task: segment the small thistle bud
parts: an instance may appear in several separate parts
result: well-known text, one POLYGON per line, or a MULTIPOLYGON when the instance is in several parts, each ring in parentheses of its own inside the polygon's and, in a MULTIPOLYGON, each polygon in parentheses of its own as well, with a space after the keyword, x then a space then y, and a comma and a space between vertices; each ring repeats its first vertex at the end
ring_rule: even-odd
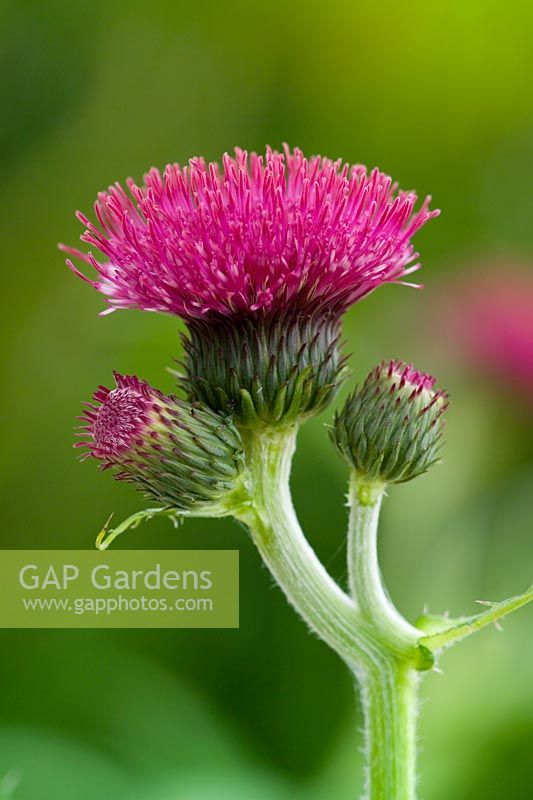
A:
POLYGON ((110 390, 100 385, 91 402, 85 404, 81 435, 86 438, 74 446, 89 448, 83 457, 93 457, 101 461, 101 469, 116 468, 115 478, 134 483, 138 489, 167 506, 177 509, 225 513, 224 501, 239 487, 239 477, 243 469, 243 458, 239 433, 230 420, 212 411, 199 403, 191 404, 163 394, 135 376, 125 376, 115 373, 116 388, 110 390))
POLYGON ((377 366, 368 376, 363 385, 350 396, 341 411, 337 413, 331 435, 333 442, 341 455, 355 471, 369 483, 399 483, 407 481, 425 472, 437 461, 444 425, 443 414, 449 404, 446 392, 434 389, 435 379, 400 361, 389 361, 377 366))
POLYGON ((247 427, 290 424, 318 413, 331 401, 346 371, 345 362, 338 349, 340 321, 337 315, 296 313, 234 318, 212 316, 188 322, 189 335, 182 338, 186 354, 182 384, 191 400, 200 400, 216 411, 233 414, 238 424, 247 427))

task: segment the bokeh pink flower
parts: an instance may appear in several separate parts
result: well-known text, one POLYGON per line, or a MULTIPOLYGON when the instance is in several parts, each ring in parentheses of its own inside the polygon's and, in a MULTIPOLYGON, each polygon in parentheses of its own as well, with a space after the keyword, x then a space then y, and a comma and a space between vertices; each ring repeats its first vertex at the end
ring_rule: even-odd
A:
POLYGON ((460 283, 454 283, 446 309, 446 325, 452 345, 457 355, 479 374, 483 374, 494 379, 504 387, 516 390, 533 404, 533 267, 512 263, 485 264, 482 270, 475 266, 466 280, 463 276, 460 283))

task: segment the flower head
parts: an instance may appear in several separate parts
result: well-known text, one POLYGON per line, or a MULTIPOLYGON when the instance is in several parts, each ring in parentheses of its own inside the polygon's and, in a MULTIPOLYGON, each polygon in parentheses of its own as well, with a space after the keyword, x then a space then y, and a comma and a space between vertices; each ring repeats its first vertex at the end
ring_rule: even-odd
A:
POLYGON ((338 314, 385 282, 396 282, 419 267, 411 238, 427 220, 439 213, 428 209, 429 197, 415 212, 416 194, 402 191, 384 173, 315 156, 307 159, 299 149, 280 154, 268 148, 265 157, 237 149, 234 158, 224 154, 222 167, 195 157, 186 168, 169 164, 162 175, 154 168, 145 176, 142 188, 128 180, 129 193, 118 183, 99 195, 94 208, 99 227, 79 212, 78 217, 86 228, 81 240, 103 253, 103 260, 62 245, 62 249, 92 265, 98 274, 96 281, 86 277, 68 260, 72 269, 106 296, 111 310, 120 307, 172 313, 188 320, 206 317, 212 313, 228 316, 285 311, 292 308, 308 313, 327 310, 338 314))
POLYGON ((425 472, 436 462, 443 432, 443 415, 448 405, 448 397, 445 391, 435 389, 435 378, 399 361, 383 362, 370 373, 362 386, 349 397, 343 409, 336 415, 332 436, 332 440, 342 456, 357 473, 369 482, 388 483, 398 483, 407 481, 425 472))
POLYGON ((115 374, 116 388, 111 390, 101 385, 93 396, 93 401, 85 404, 81 434, 83 439, 74 446, 87 448, 83 458, 92 456, 101 462, 102 469, 117 467, 117 478, 135 483, 137 487, 167 505, 179 509, 214 506, 235 488, 243 463, 239 434, 230 421, 200 404, 189 404, 162 393, 136 377, 115 374))

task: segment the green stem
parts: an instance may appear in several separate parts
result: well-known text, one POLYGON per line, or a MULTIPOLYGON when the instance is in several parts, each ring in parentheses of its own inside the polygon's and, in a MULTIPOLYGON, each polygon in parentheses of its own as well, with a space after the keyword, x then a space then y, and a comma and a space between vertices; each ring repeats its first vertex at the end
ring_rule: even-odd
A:
POLYGON ((273 431, 269 429, 263 433, 247 432, 245 438, 247 461, 251 476, 250 494, 253 500, 249 507, 244 507, 235 515, 249 527, 253 539, 264 561, 289 601, 310 627, 316 633, 348 662, 372 660, 376 645, 369 626, 362 620, 353 600, 345 594, 327 572, 304 536, 294 511, 289 488, 289 475, 295 444, 296 431, 273 431))
POLYGON ((365 710, 368 763, 367 787, 369 798, 393 798, 397 800, 414 800, 416 784, 416 728, 419 673, 403 659, 405 652, 420 638, 420 632, 406 621, 393 605, 383 584, 379 565, 377 539, 380 509, 385 490, 384 485, 370 485, 358 478, 355 471, 350 478, 349 499, 350 513, 347 554, 350 591, 362 615, 372 626, 380 640, 387 643, 387 648, 376 670, 368 672, 362 682, 362 694, 365 710))
POLYGON ((294 512, 289 487, 290 466, 295 444, 295 430, 276 431, 270 429, 261 432, 246 431, 244 435, 250 482, 249 491, 252 501, 250 507, 244 507, 235 515, 247 525, 263 559, 290 602, 311 628, 343 658, 353 671, 360 685, 365 715, 365 735, 368 760, 368 798, 372 800, 415 800, 415 728, 419 654, 417 643, 421 632, 409 626, 392 608, 389 600, 384 604, 384 591, 374 583, 379 573, 374 566, 372 540, 377 522, 377 511, 370 514, 362 507, 360 519, 353 522, 354 543, 352 549, 354 575, 351 582, 358 601, 343 592, 327 572, 305 538, 294 512), (356 572, 362 577, 364 589, 356 587, 356 572), (369 540, 365 546, 357 547, 356 538, 369 540), (368 575, 364 575, 366 558, 370 559, 368 575))
POLYGON ((383 658, 375 672, 368 674, 361 684, 361 693, 364 705, 367 760, 367 797, 371 800, 414 800, 416 796, 416 725, 420 674, 411 667, 393 658, 383 658))
POLYGON ((360 480, 354 471, 350 480, 349 498, 350 516, 348 535, 348 570, 350 590, 364 618, 370 622, 380 638, 401 658, 420 638, 420 631, 406 621, 394 606, 387 593, 382 581, 378 558, 377 539, 380 509, 385 490, 384 485, 370 485, 360 480))

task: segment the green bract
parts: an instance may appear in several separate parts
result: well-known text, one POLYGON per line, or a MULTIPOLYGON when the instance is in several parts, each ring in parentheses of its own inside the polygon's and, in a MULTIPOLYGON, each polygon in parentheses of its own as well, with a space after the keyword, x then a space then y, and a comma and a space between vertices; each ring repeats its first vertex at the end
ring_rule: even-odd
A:
POLYGON ((141 448, 132 455, 131 462, 124 464, 120 476, 130 481, 163 504, 181 510, 215 512, 223 513, 226 507, 226 501, 240 489, 239 478, 244 468, 244 461, 239 433, 229 418, 215 413, 199 403, 191 404, 175 400, 159 410, 157 422, 153 422, 153 433, 149 432, 141 448))
POLYGON ((185 373, 182 383, 190 399, 201 400, 214 410, 233 414, 237 424, 247 427, 274 425, 283 426, 316 415, 331 401, 345 373, 344 360, 338 352, 339 322, 335 315, 286 314, 285 315, 232 318, 213 316, 188 322, 189 336, 182 338, 186 352, 185 373))

